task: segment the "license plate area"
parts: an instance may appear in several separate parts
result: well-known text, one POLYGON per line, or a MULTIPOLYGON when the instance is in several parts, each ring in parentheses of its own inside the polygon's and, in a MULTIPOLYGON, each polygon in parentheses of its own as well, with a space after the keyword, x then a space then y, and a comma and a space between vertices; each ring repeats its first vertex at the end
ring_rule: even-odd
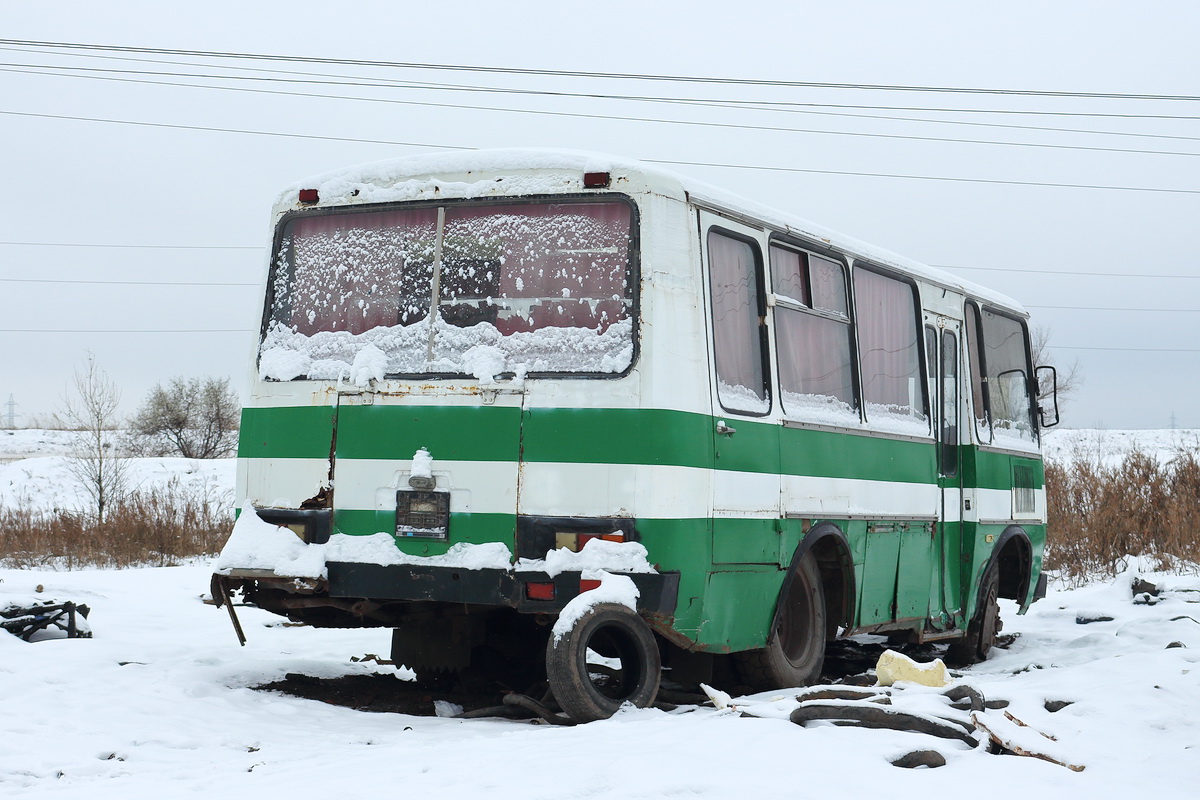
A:
POLYGON ((446 539, 448 535, 450 492, 398 490, 396 498, 396 527, 395 532, 397 536, 432 539, 446 539))

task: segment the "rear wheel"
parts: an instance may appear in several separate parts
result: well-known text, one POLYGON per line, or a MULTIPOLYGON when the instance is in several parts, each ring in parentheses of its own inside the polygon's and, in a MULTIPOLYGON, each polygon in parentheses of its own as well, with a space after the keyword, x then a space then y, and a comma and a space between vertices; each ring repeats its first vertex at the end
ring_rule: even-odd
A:
POLYGON ((741 679, 757 691, 807 685, 818 681, 824 661, 826 638, 826 604, 816 563, 811 553, 806 553, 801 559, 785 591, 780 597, 772 631, 764 648, 733 654, 741 679))
POLYGON ((639 707, 645 707, 653 703, 659 689, 661 662, 654 635, 644 620, 628 607, 614 603, 599 603, 582 616, 557 641, 551 636, 546 653, 547 675, 550 687, 560 707, 577 723, 608 718, 627 702, 639 707))

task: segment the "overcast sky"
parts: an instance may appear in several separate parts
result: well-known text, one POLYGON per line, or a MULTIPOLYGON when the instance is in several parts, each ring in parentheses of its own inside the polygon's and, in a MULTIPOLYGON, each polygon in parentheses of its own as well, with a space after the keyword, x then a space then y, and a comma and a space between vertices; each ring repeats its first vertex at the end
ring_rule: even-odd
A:
POLYGON ((1002 291, 1023 302, 1051 338, 1050 360, 1062 368, 1076 362, 1084 382, 1065 410, 1070 427, 1200 428, 1200 272, 1196 244, 1200 204, 1200 4, 1193 2, 1045 2, 663 3, 463 2, 449 3, 209 2, 198 4, 111 2, 2 3, 0 57, 0 415, 11 393, 26 420, 56 409, 73 373, 91 353, 123 391, 125 410, 132 411, 155 383, 176 376, 228 376, 243 385, 260 313, 254 284, 265 263, 270 203, 283 186, 308 175, 352 164, 450 148, 562 146, 681 164, 672 168, 1002 291), (374 66, 19 45, 16 41, 437 65, 744 79, 763 83, 696 82, 374 66), (877 86, 988 90, 992 92, 911 91, 877 86))

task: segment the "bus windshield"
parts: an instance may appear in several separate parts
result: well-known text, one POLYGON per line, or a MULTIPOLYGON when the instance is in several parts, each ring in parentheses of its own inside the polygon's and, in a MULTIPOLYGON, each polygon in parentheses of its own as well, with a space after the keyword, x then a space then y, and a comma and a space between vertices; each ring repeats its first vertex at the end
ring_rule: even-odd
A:
POLYGON ((344 209, 293 216, 282 224, 274 256, 259 363, 261 377, 275 380, 352 378, 366 369, 373 377, 416 375, 474 375, 485 382, 500 374, 555 373, 620 374, 633 361, 633 218, 631 205, 620 200, 580 202, 477 204, 361 211, 344 209))

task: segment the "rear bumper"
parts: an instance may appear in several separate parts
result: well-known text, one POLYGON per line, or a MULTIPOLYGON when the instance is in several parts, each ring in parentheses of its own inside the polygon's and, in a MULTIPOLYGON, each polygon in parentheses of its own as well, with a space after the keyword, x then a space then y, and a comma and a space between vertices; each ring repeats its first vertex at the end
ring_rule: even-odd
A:
MULTIPOLYGON (((318 625, 388 625, 392 616, 398 622, 405 614, 404 608, 414 603, 441 603, 506 608, 529 614, 556 614, 581 592, 581 572, 573 571, 551 576, 544 572, 534 572, 410 565, 384 565, 348 562, 328 562, 327 578, 317 579, 278 575, 260 570, 233 570, 227 574, 214 574, 212 580, 213 599, 221 606, 232 591, 241 589, 247 601, 269 611, 291 617, 304 616, 301 611, 319 609, 325 614, 310 621, 318 625), (547 599, 533 599, 527 586, 538 583, 536 595, 547 599)), ((638 613, 669 618, 674 616, 678 593, 679 573, 627 573, 639 591, 638 613)))

